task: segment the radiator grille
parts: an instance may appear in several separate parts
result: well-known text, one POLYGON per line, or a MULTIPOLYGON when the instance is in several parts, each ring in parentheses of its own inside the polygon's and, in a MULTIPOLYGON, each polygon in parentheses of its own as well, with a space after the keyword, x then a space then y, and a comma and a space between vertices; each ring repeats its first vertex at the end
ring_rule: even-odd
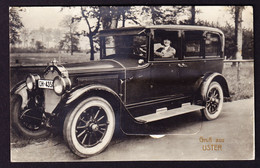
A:
MULTIPOLYGON (((49 89, 44 89, 44 95, 45 99, 44 104, 45 112, 50 113, 52 113, 54 109, 55 109, 57 105, 60 101, 61 100, 61 96, 55 95, 57 94, 53 91, 55 90, 49 89)), ((57 71, 49 71, 44 75, 44 79, 48 80, 52 80, 57 76, 59 75, 57 71)))

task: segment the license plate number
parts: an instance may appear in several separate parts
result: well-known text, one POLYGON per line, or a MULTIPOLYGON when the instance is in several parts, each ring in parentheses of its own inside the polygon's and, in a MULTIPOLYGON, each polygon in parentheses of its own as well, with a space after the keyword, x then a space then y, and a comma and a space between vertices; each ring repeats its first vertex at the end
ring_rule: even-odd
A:
POLYGON ((53 89, 53 81, 51 80, 38 80, 38 87, 40 88, 53 89))

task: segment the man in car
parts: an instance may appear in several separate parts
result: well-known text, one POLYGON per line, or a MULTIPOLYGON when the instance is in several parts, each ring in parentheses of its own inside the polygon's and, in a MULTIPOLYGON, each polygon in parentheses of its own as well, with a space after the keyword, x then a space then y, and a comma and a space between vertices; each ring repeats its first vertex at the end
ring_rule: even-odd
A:
POLYGON ((169 39, 165 39, 163 42, 164 44, 165 45, 161 47, 155 51, 155 55, 163 58, 170 58, 171 56, 173 59, 176 53, 176 51, 173 47, 169 46, 171 45, 171 41, 169 39))

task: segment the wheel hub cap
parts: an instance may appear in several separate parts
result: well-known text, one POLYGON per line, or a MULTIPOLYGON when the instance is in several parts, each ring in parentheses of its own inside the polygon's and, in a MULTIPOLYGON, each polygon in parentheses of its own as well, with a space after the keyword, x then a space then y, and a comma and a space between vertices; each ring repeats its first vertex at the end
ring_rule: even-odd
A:
POLYGON ((90 127, 92 130, 93 131, 98 131, 99 130, 99 126, 98 125, 93 123, 93 124, 90 125, 90 127))

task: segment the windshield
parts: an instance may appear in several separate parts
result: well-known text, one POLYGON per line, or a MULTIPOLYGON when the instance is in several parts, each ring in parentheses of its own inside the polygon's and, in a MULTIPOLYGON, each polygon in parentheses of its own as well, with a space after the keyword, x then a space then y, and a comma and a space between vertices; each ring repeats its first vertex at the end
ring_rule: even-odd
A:
POLYGON ((147 36, 141 35, 124 35, 120 36, 110 36, 102 37, 101 40, 102 45, 101 50, 102 58, 105 58, 111 56, 118 56, 116 57, 125 56, 135 55, 139 56, 146 57, 147 45, 147 36))

